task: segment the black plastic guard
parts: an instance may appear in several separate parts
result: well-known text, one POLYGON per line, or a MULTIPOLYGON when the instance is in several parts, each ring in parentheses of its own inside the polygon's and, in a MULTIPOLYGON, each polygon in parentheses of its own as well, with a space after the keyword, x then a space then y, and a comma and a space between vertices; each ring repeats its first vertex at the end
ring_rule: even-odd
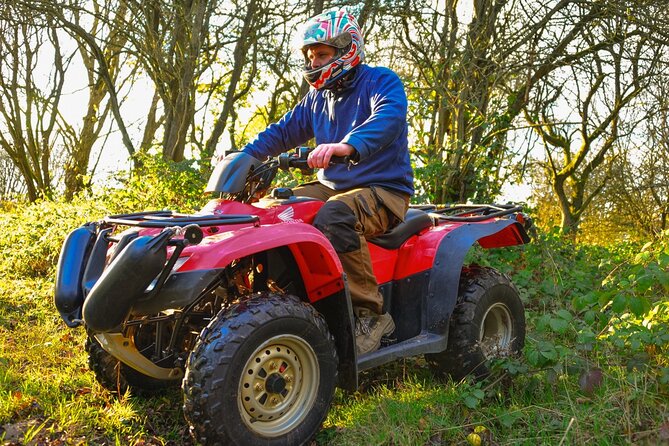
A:
POLYGON ((137 300, 133 305, 131 311, 132 315, 141 316, 154 315, 164 310, 182 308, 187 307, 197 300, 202 294, 206 290, 220 278, 224 273, 225 269, 213 269, 209 270, 199 270, 173 273, 169 276, 159 292, 154 296, 145 296, 137 300))
POLYGON ((214 170, 211 175, 205 190, 206 193, 214 192, 217 193, 240 193, 244 188, 248 173, 262 164, 262 162, 252 156, 242 152, 235 152, 229 154, 215 166, 214 170))
POLYGON ((435 334, 447 336, 450 318, 457 301, 460 277, 465 257, 474 243, 481 238, 500 232, 510 225, 517 224, 515 220, 506 219, 484 224, 469 223, 455 229, 446 236, 439 245, 435 258, 428 287, 427 304, 424 310, 427 331, 435 334))
POLYGON ((334 336, 339 360, 339 371, 338 386, 343 389, 352 392, 356 391, 358 387, 358 371, 355 344, 353 311, 349 294, 348 285, 344 289, 314 303, 314 307, 325 319, 331 334, 334 336))
POLYGON ((106 261, 106 257, 109 245, 108 235, 112 232, 112 227, 99 231, 99 232, 92 249, 85 268, 81 284, 84 297, 86 297, 101 275, 105 267, 106 261))
POLYGON ((73 328, 81 325, 81 311, 84 299, 82 284, 84 272, 95 239, 96 229, 94 225, 87 224, 72 231, 66 238, 63 244, 59 258, 56 276, 56 282, 54 296, 54 303, 62 318, 68 327, 73 328))
POLYGON ((86 297, 83 307, 83 318, 88 328, 95 332, 108 332, 116 328, 127 316, 133 304, 140 299, 151 282, 158 277, 165 266, 167 256, 166 248, 172 233, 167 230, 155 236, 141 236, 133 239, 104 271, 86 297))

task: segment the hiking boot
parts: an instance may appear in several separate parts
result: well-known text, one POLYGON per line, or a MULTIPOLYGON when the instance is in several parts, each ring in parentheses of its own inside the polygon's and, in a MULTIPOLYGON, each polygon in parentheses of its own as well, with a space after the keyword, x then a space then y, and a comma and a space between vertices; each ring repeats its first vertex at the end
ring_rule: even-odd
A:
POLYGON ((386 313, 380 315, 369 310, 361 308, 357 312, 357 316, 355 320, 355 329, 357 354, 362 355, 377 350, 381 343, 381 338, 392 333, 396 327, 390 314, 386 313))

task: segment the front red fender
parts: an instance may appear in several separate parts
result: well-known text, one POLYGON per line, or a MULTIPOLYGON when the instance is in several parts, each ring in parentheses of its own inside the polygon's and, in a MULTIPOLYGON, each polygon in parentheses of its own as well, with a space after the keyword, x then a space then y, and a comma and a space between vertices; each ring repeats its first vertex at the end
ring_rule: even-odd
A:
POLYGON ((187 248, 183 254, 190 254, 189 259, 180 267, 179 271, 221 268, 228 266, 232 261, 257 253, 283 246, 288 247, 293 255, 300 271, 309 300, 314 302, 344 289, 343 272, 339 259, 331 244, 320 231, 307 224, 299 223, 287 223, 279 225, 250 226, 210 236, 204 238, 200 245, 187 248))

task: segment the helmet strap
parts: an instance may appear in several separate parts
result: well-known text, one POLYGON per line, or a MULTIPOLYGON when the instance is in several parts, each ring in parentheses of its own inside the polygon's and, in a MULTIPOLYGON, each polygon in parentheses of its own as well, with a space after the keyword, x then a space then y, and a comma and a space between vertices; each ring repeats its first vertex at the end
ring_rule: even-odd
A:
POLYGON ((355 78, 355 74, 357 71, 358 66, 355 66, 340 78, 331 84, 323 87, 324 90, 330 90, 334 92, 339 92, 349 88, 355 78))

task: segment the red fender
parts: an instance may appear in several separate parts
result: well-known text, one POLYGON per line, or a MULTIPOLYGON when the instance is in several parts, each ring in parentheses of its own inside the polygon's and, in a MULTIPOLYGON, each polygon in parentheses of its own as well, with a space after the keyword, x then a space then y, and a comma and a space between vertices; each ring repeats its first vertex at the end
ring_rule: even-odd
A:
POLYGON ((236 259, 286 245, 293 255, 301 274, 309 300, 314 302, 344 289, 343 272, 339 259, 331 244, 320 231, 307 224, 297 222, 267 226, 249 226, 205 237, 200 245, 184 249, 184 255, 189 255, 188 260, 179 268, 180 272, 192 270, 224 268, 236 259))

